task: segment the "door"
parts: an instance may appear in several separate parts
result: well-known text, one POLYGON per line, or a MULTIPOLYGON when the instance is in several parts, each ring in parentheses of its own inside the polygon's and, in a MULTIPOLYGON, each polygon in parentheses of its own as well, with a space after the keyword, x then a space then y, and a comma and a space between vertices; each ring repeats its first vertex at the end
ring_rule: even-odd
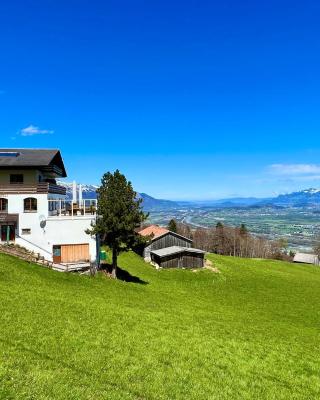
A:
POLYGON ((61 262, 66 263, 84 262, 88 262, 90 260, 89 249, 89 244, 74 244, 72 245, 61 245, 61 262))
POLYGON ((2 242, 15 241, 15 226, 11 224, 12 225, 1 225, 1 240, 2 242))
POLYGON ((54 245, 53 248, 53 262, 56 263, 61 263, 61 246, 59 245, 54 245))

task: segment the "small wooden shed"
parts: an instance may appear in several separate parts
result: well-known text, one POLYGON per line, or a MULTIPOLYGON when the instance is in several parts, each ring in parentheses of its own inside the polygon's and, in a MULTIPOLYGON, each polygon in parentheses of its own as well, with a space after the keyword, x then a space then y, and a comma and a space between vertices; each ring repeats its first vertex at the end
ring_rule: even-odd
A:
POLYGON ((160 227, 156 225, 152 225, 140 231, 139 232, 140 236, 149 237, 150 239, 144 249, 143 253, 143 257, 148 260, 150 259, 150 255, 151 251, 156 250, 162 249, 173 246, 177 246, 186 248, 190 248, 192 245, 192 240, 188 238, 171 231, 167 230, 166 228, 160 227))
POLYGON ((204 258, 205 252, 201 250, 187 247, 172 246, 170 247, 164 248, 157 250, 152 250, 150 254, 151 256, 151 261, 155 263, 162 268, 202 268, 204 265, 204 258))

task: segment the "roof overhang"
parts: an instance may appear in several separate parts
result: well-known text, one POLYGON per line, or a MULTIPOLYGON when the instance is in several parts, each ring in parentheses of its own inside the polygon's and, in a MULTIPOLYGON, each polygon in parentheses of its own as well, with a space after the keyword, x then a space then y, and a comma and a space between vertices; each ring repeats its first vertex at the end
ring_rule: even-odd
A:
POLYGON ((169 234, 172 234, 174 236, 184 240, 190 243, 194 242, 193 241, 193 240, 184 236, 183 236, 171 231, 164 233, 151 239, 150 241, 152 242, 169 234))

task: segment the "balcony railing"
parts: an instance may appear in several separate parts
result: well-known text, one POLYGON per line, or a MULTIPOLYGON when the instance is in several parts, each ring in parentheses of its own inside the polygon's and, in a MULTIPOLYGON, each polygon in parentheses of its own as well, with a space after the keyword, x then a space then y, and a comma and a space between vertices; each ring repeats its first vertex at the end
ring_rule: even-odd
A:
POLYGON ((65 187, 46 182, 41 182, 36 184, 14 184, 0 185, 0 194, 45 194, 50 193, 55 194, 66 195, 66 189, 65 187))
POLYGON ((71 200, 48 200, 48 213, 49 217, 77 217, 90 216, 94 217, 96 215, 97 205, 97 199, 84 199, 81 201, 76 203, 71 200))

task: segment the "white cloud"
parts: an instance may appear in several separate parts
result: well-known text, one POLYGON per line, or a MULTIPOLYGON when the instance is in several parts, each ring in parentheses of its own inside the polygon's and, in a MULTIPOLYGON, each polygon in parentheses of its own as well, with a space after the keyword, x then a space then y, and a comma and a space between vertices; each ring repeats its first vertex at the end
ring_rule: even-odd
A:
POLYGON ((268 167, 268 171, 276 175, 283 175, 290 176, 305 175, 312 176, 316 174, 320 174, 320 165, 314 164, 273 164, 268 167))
POLYGON ((307 181, 305 182, 310 181, 319 181, 320 179, 320 175, 306 175, 302 176, 297 176, 293 178, 297 181, 303 181, 301 182, 307 181))
POLYGON ((23 136, 30 136, 44 134, 53 134, 54 132, 53 130, 41 129, 38 127, 31 124, 25 128, 21 129, 20 134, 23 136))

